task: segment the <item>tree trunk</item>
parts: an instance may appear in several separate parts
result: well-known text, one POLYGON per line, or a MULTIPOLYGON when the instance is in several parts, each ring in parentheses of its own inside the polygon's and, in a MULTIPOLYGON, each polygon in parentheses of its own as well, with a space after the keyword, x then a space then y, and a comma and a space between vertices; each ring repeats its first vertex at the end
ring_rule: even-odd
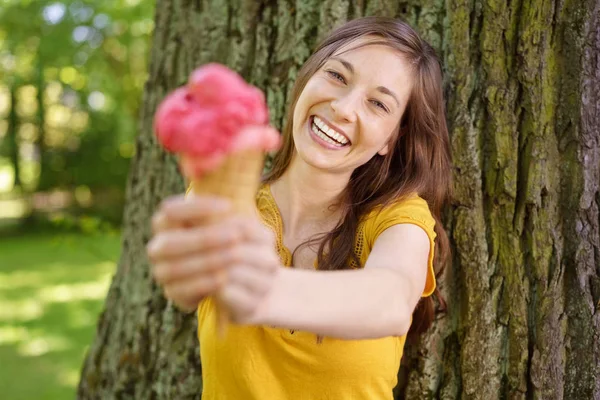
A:
POLYGON ((600 399, 600 240, 599 236, 600 170, 600 1, 550 1, 456 2, 447 6, 442 45, 447 84, 448 106, 455 170, 455 202, 448 216, 448 228, 455 246, 454 264, 443 286, 451 302, 450 313, 439 321, 434 331, 425 339, 425 359, 415 363, 406 387, 406 398, 600 399))
POLYGON ((20 156, 19 151, 20 149, 18 135, 18 126, 17 101, 18 103, 17 90, 18 86, 14 84, 9 85, 10 97, 10 108, 8 117, 7 138, 9 153, 9 158, 14 171, 14 178, 13 187, 14 189, 21 188, 22 185, 20 175, 20 156))
POLYGON ((35 144, 37 150, 39 167, 39 176, 37 190, 43 191, 50 188, 48 175, 47 147, 45 143, 46 131, 46 120, 45 116, 46 112, 45 101, 44 99, 46 86, 44 76, 44 63, 42 54, 38 54, 37 59, 36 71, 37 75, 36 79, 37 89, 36 99, 37 105, 37 115, 38 133, 35 144))
POLYGON ((474 1, 308 0, 289 1, 221 0, 205 1, 158 0, 149 81, 144 94, 136 154, 129 181, 123 233, 123 253, 100 320, 96 338, 85 361, 78 393, 80 398, 199 399, 202 388, 194 319, 174 311, 151 281, 144 247, 150 236, 150 217, 159 200, 184 188, 173 160, 158 147, 152 133, 152 117, 158 102, 171 89, 183 83, 194 66, 211 61, 226 63, 266 92, 273 124, 281 127, 286 101, 299 67, 328 30, 350 18, 366 15, 404 16, 437 49, 443 62, 454 164, 455 198, 445 217, 454 248, 453 264, 440 285, 449 302, 449 312, 439 317, 431 331, 419 343, 407 348, 396 398, 421 399, 600 399, 600 132, 600 0, 474 1))

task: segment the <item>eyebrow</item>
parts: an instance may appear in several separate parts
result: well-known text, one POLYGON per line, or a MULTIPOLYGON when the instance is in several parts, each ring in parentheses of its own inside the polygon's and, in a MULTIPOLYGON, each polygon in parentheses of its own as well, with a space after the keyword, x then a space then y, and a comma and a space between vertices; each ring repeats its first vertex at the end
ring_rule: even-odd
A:
POLYGON ((339 62, 348 70, 350 71, 348 72, 354 73, 354 69, 353 65, 349 62, 338 57, 333 56, 331 59, 339 62))
MULTIPOLYGON (((377 86, 376 90, 391 97, 395 100, 397 106, 399 107, 400 105, 399 101, 397 97, 391 90, 384 86, 377 86)), ((340 62, 350 73, 354 74, 355 71, 353 65, 349 62, 345 60, 334 56, 329 59, 331 59, 340 62)))
POLYGON ((382 86, 378 86, 376 89, 380 92, 384 94, 388 95, 394 99, 398 108, 400 105, 398 100, 394 93, 389 89, 386 87, 382 86))

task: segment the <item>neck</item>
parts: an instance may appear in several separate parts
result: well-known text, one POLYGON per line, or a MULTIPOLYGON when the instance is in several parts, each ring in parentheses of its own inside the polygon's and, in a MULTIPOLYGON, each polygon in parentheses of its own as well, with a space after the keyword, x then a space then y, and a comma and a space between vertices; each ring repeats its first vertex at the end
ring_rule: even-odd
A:
POLYGON ((303 228, 307 225, 321 227, 328 227, 332 224, 336 224, 341 216, 341 207, 334 207, 339 204, 340 196, 348 184, 350 176, 343 176, 318 170, 302 162, 297 162, 296 156, 286 171, 278 180, 271 185, 272 193, 280 210, 286 232, 293 236, 302 235, 303 228))

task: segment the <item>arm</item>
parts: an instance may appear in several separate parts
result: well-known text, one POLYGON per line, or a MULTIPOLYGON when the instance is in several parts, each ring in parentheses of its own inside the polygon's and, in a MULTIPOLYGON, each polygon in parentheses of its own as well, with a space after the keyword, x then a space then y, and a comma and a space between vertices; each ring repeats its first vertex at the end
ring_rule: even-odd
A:
POLYGON ((412 313, 421 295, 425 284, 430 248, 429 239, 425 231, 416 225, 399 223, 385 230, 376 241, 363 270, 324 271, 284 268, 280 269, 262 309, 257 314, 255 323, 309 331, 318 334, 346 339, 364 339, 406 334, 410 325, 412 313))

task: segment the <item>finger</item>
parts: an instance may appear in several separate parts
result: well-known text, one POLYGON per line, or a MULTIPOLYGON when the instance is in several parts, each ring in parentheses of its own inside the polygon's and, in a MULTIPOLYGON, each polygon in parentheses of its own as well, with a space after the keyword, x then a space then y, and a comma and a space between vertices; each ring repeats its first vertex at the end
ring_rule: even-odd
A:
POLYGON ((231 205, 230 201, 224 198, 215 196, 192 194, 186 197, 181 195, 170 197, 161 204, 160 211, 166 214, 166 218, 178 224, 189 224, 195 221, 203 221, 210 218, 213 218, 226 213, 231 210, 231 205))
MULTIPOLYGON (((206 214, 214 215, 215 213, 219 213, 222 208, 228 210, 228 202, 220 198, 204 196, 195 198, 193 195, 189 196, 181 195, 177 195, 165 199, 158 208, 152 219, 152 229, 154 233, 158 233, 170 229, 194 225, 207 219, 206 214), (187 218, 183 218, 178 210, 179 205, 185 204, 187 208, 189 202, 193 202, 195 205, 192 212, 187 218), (176 218, 171 217, 172 209, 175 209, 175 214, 176 218)), ((187 209, 182 211, 185 213, 187 209)))
POLYGON ((229 265, 237 265, 241 264, 250 266, 255 269, 270 272, 274 269, 280 266, 280 259, 273 247, 263 243, 259 244, 249 243, 239 243, 227 249, 227 253, 229 265))
POLYGON ((222 291, 220 292, 219 299, 222 303, 226 304, 231 311, 235 321, 241 323, 240 318, 246 317, 250 317, 256 308, 256 303, 258 299, 246 289, 236 285, 226 285, 222 291))
POLYGON ((167 217, 165 213, 159 211, 153 215, 152 220, 152 233, 157 234, 165 231, 185 227, 181 224, 178 224, 174 221, 170 221, 167 217))
POLYGON ((228 284, 234 285, 238 285, 251 292, 258 295, 266 293, 270 287, 272 279, 269 274, 267 274, 262 271, 246 266, 241 265, 231 268, 228 272, 228 284))
POLYGON ((213 274, 217 271, 223 269, 229 265, 230 257, 225 250, 204 255, 191 255, 167 262, 157 263, 153 269, 153 277, 159 283, 165 285, 181 279, 187 279, 204 274, 213 274))
POLYGON ((176 258, 195 253, 201 253, 208 250, 232 244, 239 240, 240 236, 240 232, 230 224, 224 221, 218 225, 212 225, 187 229, 176 229, 156 236, 147 244, 147 252, 151 261, 156 264, 163 260, 171 258, 176 258))
POLYGON ((266 151, 270 151, 277 150, 281 145, 281 135, 274 127, 270 126, 248 126, 244 128, 243 127, 244 133, 239 136, 254 138, 261 138, 261 145, 266 151))
POLYGON ((165 297, 171 299, 178 304, 191 305, 196 305, 200 300, 206 296, 216 292, 224 285, 224 281, 221 275, 215 275, 213 276, 203 276, 200 278, 177 281, 164 287, 164 291, 165 297))
POLYGON ((240 231, 243 237, 255 243, 266 244, 270 246, 275 246, 275 235, 272 229, 264 225, 262 222, 255 218, 238 218, 238 222, 240 231))

